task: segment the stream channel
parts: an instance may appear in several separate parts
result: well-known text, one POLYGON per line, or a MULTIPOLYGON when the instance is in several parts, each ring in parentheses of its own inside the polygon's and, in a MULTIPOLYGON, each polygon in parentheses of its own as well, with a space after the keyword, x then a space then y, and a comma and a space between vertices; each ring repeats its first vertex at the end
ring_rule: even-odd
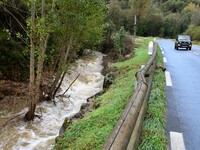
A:
MULTIPOLYGON (((78 75, 80 74, 79 78, 76 80, 70 88, 61 100, 58 96, 56 99, 56 106, 51 102, 43 102, 37 105, 37 111, 39 115, 42 109, 42 119, 36 118, 31 122, 25 122, 22 117, 12 125, 7 126, 0 129, 0 149, 3 150, 49 150, 53 148, 55 141, 55 139, 58 135, 63 122, 65 118, 73 115, 79 112, 80 108, 82 104, 87 102, 87 98, 92 96, 99 92, 103 89, 103 85, 104 77, 101 73, 103 68, 102 64, 103 60, 103 54, 96 52, 92 52, 92 54, 84 56, 77 61, 76 65, 72 66, 68 72, 65 77, 62 85, 57 95, 63 94, 65 91, 78 75), (71 96, 68 99, 67 96, 71 96)), ((3 116, 0 113, 0 120, 8 118, 27 112, 28 108, 25 108, 20 112, 13 114, 14 113, 9 113, 3 116)))

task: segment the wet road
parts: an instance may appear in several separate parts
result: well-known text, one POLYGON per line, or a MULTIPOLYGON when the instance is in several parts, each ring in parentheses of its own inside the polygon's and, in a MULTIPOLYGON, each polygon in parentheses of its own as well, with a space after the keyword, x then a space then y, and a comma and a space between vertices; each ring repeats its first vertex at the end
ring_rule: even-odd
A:
POLYGON ((167 129, 168 145, 168 149, 177 150, 200 150, 200 46, 193 46, 191 51, 186 51, 185 49, 179 50, 174 50, 174 42, 171 40, 158 40, 158 44, 159 44, 163 53, 163 59, 166 69, 167 67, 166 74, 166 84, 167 106, 167 129))

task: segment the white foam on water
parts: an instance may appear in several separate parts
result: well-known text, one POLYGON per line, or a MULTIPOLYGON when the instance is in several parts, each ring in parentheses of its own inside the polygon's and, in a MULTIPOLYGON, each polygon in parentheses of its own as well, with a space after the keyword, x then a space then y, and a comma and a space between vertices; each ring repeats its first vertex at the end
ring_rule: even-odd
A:
MULTIPOLYGON (((103 68, 102 63, 103 54, 96 52, 92 56, 84 57, 84 60, 80 59, 77 61, 77 65, 73 66, 65 77, 56 99, 56 106, 51 102, 44 102, 39 104, 36 111, 39 115, 42 109, 42 119, 37 118, 32 122, 24 122, 23 119, 13 126, 5 127, 0 134, 0 149, 25 150, 38 150, 43 149, 47 150, 53 148, 54 141, 56 136, 58 136, 59 130, 65 118, 73 115, 79 111, 82 104, 87 102, 87 98, 88 98, 99 92, 103 89, 104 76, 100 74, 103 68), (60 98, 58 95, 63 94, 72 82, 76 78, 79 73, 81 75, 74 83, 67 92, 65 97, 60 98), (70 95, 69 99, 66 97, 70 95)), ((19 114, 27 111, 27 107, 25 109, 18 113, 19 114)), ((14 114, 10 114, 6 118, 11 116, 14 114)))

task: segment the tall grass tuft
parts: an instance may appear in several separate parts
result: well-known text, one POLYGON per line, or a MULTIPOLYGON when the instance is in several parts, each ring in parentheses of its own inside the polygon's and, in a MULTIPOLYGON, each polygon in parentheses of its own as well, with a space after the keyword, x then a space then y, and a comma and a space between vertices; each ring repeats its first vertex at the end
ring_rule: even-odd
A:
MULTIPOLYGON (((150 94, 149 100, 147 113, 144 121, 142 133, 141 142, 139 146, 139 150, 166 150, 167 148, 167 142, 165 129, 166 125, 165 115, 166 113, 166 106, 165 87, 165 78, 164 73, 161 69, 157 69, 154 76, 151 93, 150 94)), ((158 50, 157 59, 158 57, 158 64, 164 65, 163 64, 161 51, 159 50, 158 50)), ((159 47, 156 48, 159 49, 159 47)))

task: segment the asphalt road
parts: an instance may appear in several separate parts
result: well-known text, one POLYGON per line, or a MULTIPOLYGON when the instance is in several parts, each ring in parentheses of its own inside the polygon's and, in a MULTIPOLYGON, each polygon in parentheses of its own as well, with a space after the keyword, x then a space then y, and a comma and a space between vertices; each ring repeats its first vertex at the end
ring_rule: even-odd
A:
POLYGON ((157 41, 160 46, 163 53, 163 58, 166 69, 166 86, 167 108, 167 129, 168 145, 168 149, 177 150, 200 150, 200 46, 193 46, 192 51, 188 51, 184 49, 178 50, 174 50, 174 41, 170 40, 159 40, 157 41))

